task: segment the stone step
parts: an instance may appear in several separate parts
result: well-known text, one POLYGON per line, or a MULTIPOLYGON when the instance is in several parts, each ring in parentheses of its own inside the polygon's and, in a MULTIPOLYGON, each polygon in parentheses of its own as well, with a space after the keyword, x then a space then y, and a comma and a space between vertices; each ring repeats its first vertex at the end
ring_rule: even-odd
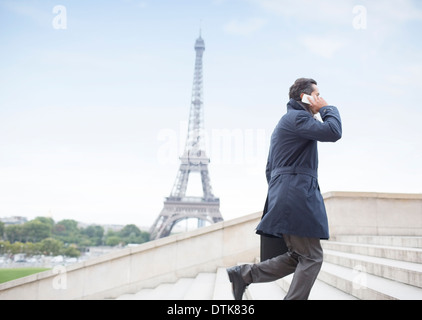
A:
POLYGON ((160 285, 153 289, 143 289, 137 293, 133 294, 126 294, 121 296, 116 300, 182 300, 192 285, 195 280, 194 278, 181 278, 175 283, 164 283, 160 285))
MULTIPOLYGON (((246 291, 245 298, 248 300, 283 300, 286 295, 294 275, 290 275, 286 277, 270 283, 251 284, 246 291)), ((357 300, 357 298, 340 290, 317 279, 309 296, 309 300, 357 300)))
POLYGON ((354 296, 359 299, 366 300, 422 300, 422 289, 420 288, 377 276, 367 273, 361 271, 363 270, 354 269, 326 262, 324 262, 320 273, 318 279, 347 293, 354 296))
MULTIPOLYGON (((280 300, 284 298, 285 294, 279 286, 274 282, 269 283, 263 283, 255 284, 251 285, 247 288, 243 297, 244 300, 280 300)), ((214 300, 234 300, 232 291, 232 287, 227 273, 226 268, 218 268, 217 272, 216 289, 217 293, 214 294, 214 300)), ((238 265, 248 264, 246 263, 238 263, 238 265)))
MULTIPOLYGON (((353 296, 318 279, 317 279, 314 284, 309 297, 309 300, 357 300, 357 298, 353 296)), ((291 282, 293 278, 293 274, 286 277, 278 280, 276 282, 286 293, 289 289, 291 282)))
MULTIPOLYGON (((309 300, 344 300, 365 299, 369 300, 390 299, 397 299, 414 300, 422 299, 422 289, 402 283, 363 272, 356 268, 354 269, 325 262, 310 294, 309 300)), ((218 268, 217 273, 201 273, 195 278, 182 278, 173 284, 163 284, 154 289, 144 289, 133 295, 122 295, 119 300, 199 300, 233 300, 230 283, 225 268, 218 268)), ((293 274, 275 282, 250 285, 245 292, 244 299, 251 300, 283 300, 291 282, 293 274)))
POLYGON ((422 249, 422 237, 414 236, 382 236, 360 235, 341 235, 339 236, 335 236, 329 241, 344 242, 356 244, 363 244, 376 245, 398 247, 413 248, 417 248, 422 249))
MULTIPOLYGON (((276 281, 268 283, 255 283, 250 285, 246 290, 244 297, 244 299, 251 300, 283 300, 288 291, 293 278, 293 274, 290 275, 276 281)), ((334 287, 324 282, 317 279, 309 296, 309 300, 357 300, 357 298, 334 287)), ((259 258, 257 258, 255 262, 259 262, 259 258)))
POLYGON ((199 273, 196 277, 184 296, 183 299, 186 300, 212 300, 213 298, 215 284, 216 278, 216 273, 199 273))
POLYGON ((232 292, 232 286, 229 280, 228 274, 227 273, 226 268, 221 267, 217 269, 213 296, 213 300, 234 300, 234 298, 232 292))
MULTIPOLYGON (((126 294, 121 296, 116 300, 215 300, 233 300, 231 285, 225 268, 218 268, 214 278, 211 274, 200 274, 195 278, 182 278, 173 284, 166 283, 160 285, 154 289, 144 289, 135 294, 126 294), (212 298, 208 297, 212 289, 213 288, 212 298)), ((292 275, 276 282, 255 284, 250 285, 247 289, 243 298, 246 300, 283 300, 290 284, 292 275)), ((350 300, 355 298, 335 288, 317 280, 311 293, 310 300, 350 300)))
MULTIPOLYGON (((422 299, 422 237, 382 236, 337 236, 334 241, 323 241, 324 255, 324 262, 318 278, 315 283, 310 295, 309 300, 341 300, 366 299, 370 300, 387 299, 422 299)), ((215 273, 200 273, 194 278, 182 278, 173 284, 162 284, 154 289, 144 289, 135 294, 128 294, 120 296, 120 300, 146 300, 150 299, 171 300, 233 300, 232 290, 225 266, 217 269, 215 273)), ((293 275, 284 278, 271 283, 253 284, 248 287, 243 299, 256 300, 283 300, 289 288, 293 275)))
POLYGON ((134 294, 124 294, 116 298, 115 300, 146 300, 146 298, 150 292, 151 292, 155 289, 144 289, 139 292, 140 293, 134 294))
POLYGON ((417 263, 422 263, 422 249, 418 248, 406 247, 390 246, 359 243, 340 242, 334 241, 323 241, 322 244, 324 250, 331 250, 376 257, 410 262, 417 263))
POLYGON ((161 284, 152 291, 148 296, 148 300, 169 300, 173 297, 178 295, 175 295, 176 291, 175 288, 179 282, 175 283, 177 284, 167 283, 161 284))
POLYGON ((249 285, 245 292, 244 297, 245 300, 283 300, 286 294, 286 292, 282 290, 282 288, 274 282, 267 283, 256 283, 249 285))
POLYGON ((392 280, 417 287, 422 288, 422 264, 375 257, 344 252, 330 250, 324 249, 324 261, 330 263, 349 268, 357 272, 362 272, 392 280))
POLYGON ((182 300, 190 289, 195 280, 196 279, 190 278, 180 278, 166 294, 165 297, 166 300, 182 300))
POLYGON ((213 297, 214 289, 216 278, 216 274, 210 273, 199 273, 196 278, 180 278, 176 283, 164 283, 152 289, 149 288, 140 290, 140 291, 134 294, 125 294, 117 298, 116 300, 211 300, 213 297))

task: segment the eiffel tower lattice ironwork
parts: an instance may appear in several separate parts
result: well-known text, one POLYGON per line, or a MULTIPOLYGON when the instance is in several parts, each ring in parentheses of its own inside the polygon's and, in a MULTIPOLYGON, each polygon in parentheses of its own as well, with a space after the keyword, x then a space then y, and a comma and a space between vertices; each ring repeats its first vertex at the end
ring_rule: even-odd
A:
POLYGON ((177 176, 172 190, 170 196, 165 199, 164 203, 164 207, 149 231, 151 239, 156 239, 168 236, 175 225, 180 221, 192 218, 198 219, 198 227, 204 226, 206 222, 215 223, 223 220, 220 210, 220 200, 213 195, 208 168, 210 161, 205 152, 204 121, 203 96, 203 64, 202 60, 205 49, 205 43, 200 34, 195 44, 196 58, 195 64, 193 86, 187 137, 184 153, 180 158, 181 162, 177 176), (195 172, 200 174, 202 185, 203 196, 199 197, 187 196, 186 193, 190 174, 195 172))

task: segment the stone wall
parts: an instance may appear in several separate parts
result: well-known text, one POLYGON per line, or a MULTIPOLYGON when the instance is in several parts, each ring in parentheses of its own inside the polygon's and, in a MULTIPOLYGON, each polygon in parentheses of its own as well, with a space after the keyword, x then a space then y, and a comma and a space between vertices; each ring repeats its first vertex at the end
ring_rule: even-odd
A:
POLYGON ((422 236, 422 194, 371 193, 355 192, 331 192, 323 195, 327 211, 329 221, 331 237, 338 235, 386 235, 409 236, 422 236))
POLYGON ((262 213, 257 213, 232 220, 218 223, 193 231, 149 242, 139 246, 125 249, 65 268, 58 268, 6 283, 0 285, 0 300, 13 299, 98 299, 113 298, 125 293, 134 293, 144 288, 153 288, 163 282, 174 282, 181 277, 194 277, 200 272, 215 272, 217 267, 233 265, 239 261, 252 262, 259 253, 259 238, 254 231, 262 213))

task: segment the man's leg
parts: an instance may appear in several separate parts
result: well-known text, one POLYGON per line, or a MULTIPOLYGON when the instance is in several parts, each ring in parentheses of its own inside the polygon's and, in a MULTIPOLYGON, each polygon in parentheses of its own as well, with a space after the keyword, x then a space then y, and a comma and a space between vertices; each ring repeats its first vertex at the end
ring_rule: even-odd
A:
POLYGON ((307 300, 309 296, 310 292, 319 273, 323 262, 323 251, 320 243, 320 239, 316 238, 307 238, 289 235, 283 236, 289 249, 289 252, 299 260, 288 292, 284 300, 307 300))
POLYGON ((242 295, 244 290, 249 284, 275 281, 288 275, 294 272, 294 276, 290 287, 285 299, 288 300, 306 300, 319 273, 323 259, 323 252, 320 243, 320 239, 299 237, 290 235, 284 235, 284 239, 289 250, 288 252, 284 254, 257 264, 250 264, 238 266, 228 269, 230 280, 233 284, 233 288, 237 293, 238 299, 242 295), (236 279, 236 281, 231 280, 236 279))
POLYGON ((248 284, 252 283, 256 283, 271 282, 277 280, 295 272, 298 260, 293 257, 289 252, 284 254, 262 262, 257 264, 246 265, 242 266, 242 276, 248 284))
POLYGON ((288 252, 284 254, 257 264, 250 264, 237 266, 227 269, 228 274, 233 287, 233 291, 235 298, 240 300, 246 287, 252 283, 272 282, 294 272, 299 261, 295 255, 288 252))

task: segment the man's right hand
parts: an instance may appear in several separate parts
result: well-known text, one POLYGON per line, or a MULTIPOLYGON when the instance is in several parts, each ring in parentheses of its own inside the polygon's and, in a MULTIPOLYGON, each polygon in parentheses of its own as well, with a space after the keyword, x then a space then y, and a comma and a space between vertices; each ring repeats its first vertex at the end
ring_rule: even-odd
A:
POLYGON ((322 108, 329 105, 328 104, 322 97, 321 97, 317 95, 312 95, 312 99, 310 99, 311 104, 310 107, 314 114, 317 114, 320 110, 322 108))

